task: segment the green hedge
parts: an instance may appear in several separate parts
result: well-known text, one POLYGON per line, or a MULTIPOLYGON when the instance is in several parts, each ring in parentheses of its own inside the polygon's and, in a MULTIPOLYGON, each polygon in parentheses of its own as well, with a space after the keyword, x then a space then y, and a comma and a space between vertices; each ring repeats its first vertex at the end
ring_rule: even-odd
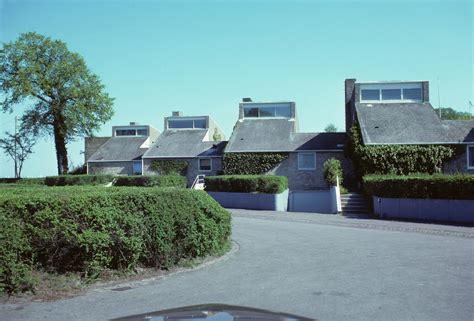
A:
POLYGON ((60 186, 81 185, 103 185, 109 183, 114 179, 114 175, 61 175, 59 176, 49 176, 45 178, 45 184, 48 186, 60 186))
POLYGON ((205 191, 228 192, 260 193, 273 194, 277 194, 285 191, 288 187, 288 179, 284 176, 262 175, 225 175, 221 176, 205 176, 205 191))
POLYGON ((474 175, 448 175, 438 174, 432 175, 421 174, 417 175, 402 176, 388 175, 368 175, 363 177, 363 184, 364 190, 367 195, 391 198, 418 198, 441 199, 474 199, 474 175))
POLYGON ((264 174, 277 166, 277 165, 288 157, 288 153, 225 153, 223 157, 223 170, 226 175, 257 175, 264 174))
POLYGON ((45 183, 45 178, 0 178, 0 183, 3 184, 13 184, 32 185, 44 185, 45 183))
POLYGON ((33 286, 30 272, 35 268, 41 268, 47 271, 60 273, 72 271, 81 273, 84 277, 96 277, 103 269, 117 269, 130 270, 140 266, 168 268, 185 258, 192 258, 220 252, 228 241, 231 231, 230 214, 204 192, 184 189, 105 187, 64 187, 45 190, 38 194, 35 189, 25 188, 18 194, 18 188, 3 188, 0 199, 0 290, 7 292, 12 292, 29 289, 33 286))
POLYGON ((151 170, 161 175, 180 175, 185 176, 187 171, 188 163, 187 161, 175 160, 153 160, 150 166, 150 170, 151 170))
POLYGON ((331 186, 336 186, 337 184, 337 177, 339 177, 339 181, 340 185, 342 185, 343 179, 343 174, 342 167, 340 161, 334 158, 329 158, 331 159, 326 160, 323 165, 323 171, 324 177, 327 183, 331 186))
POLYGON ((185 188, 187 184, 186 177, 177 175, 167 175, 165 176, 125 176, 117 177, 114 186, 131 186, 154 187, 152 186, 161 187, 170 187, 185 188))

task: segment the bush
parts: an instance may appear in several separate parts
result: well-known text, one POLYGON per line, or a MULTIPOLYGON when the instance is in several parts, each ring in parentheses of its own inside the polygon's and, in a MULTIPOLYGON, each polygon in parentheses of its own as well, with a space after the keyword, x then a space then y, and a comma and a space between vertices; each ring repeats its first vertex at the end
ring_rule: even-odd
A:
POLYGON ((164 176, 125 176, 117 177, 114 186, 135 186, 150 187, 154 186, 159 187, 168 187, 185 188, 187 184, 186 177, 182 176, 174 175, 168 175, 164 176))
POLYGON ((331 186, 336 186, 337 184, 337 177, 339 177, 339 184, 342 185, 343 177, 343 173, 340 161, 336 159, 332 158, 327 160, 326 160, 323 165, 324 177, 327 183, 331 186))
POLYGON ((103 185, 109 183, 114 179, 114 175, 61 175, 59 176, 49 176, 45 178, 45 184, 48 186, 60 186, 81 185, 103 185))
POLYGON ((225 153, 223 157, 223 170, 226 175, 259 175, 264 174, 276 167, 277 165, 288 157, 288 153, 225 153))
POLYGON ((84 164, 73 167, 68 173, 68 175, 82 175, 87 174, 87 164, 84 164))
POLYGON ((420 174, 416 175, 405 176, 385 175, 372 175, 364 176, 363 181, 364 190, 368 195, 391 198, 416 198, 439 199, 474 199, 474 175, 449 175, 437 174, 433 175, 420 174))
POLYGON ((44 189, 43 193, 35 193, 36 189, 24 188, 18 194, 18 188, 12 189, 5 188, 0 196, 0 217, 1 249, 0 278, 3 291, 12 292, 24 290, 23 285, 31 286, 29 272, 35 265, 47 271, 61 273, 73 271, 81 273, 84 277, 95 277, 105 269, 134 269, 140 266, 168 268, 185 258, 192 258, 220 252, 226 244, 230 235, 230 214, 209 196, 201 191, 182 189, 140 188, 106 188, 90 187, 65 187, 50 189, 44 189))
POLYGON ((0 183, 7 184, 13 184, 32 185, 44 185, 45 178, 0 178, 0 183))
POLYGON ((180 175, 185 176, 187 171, 188 163, 187 161, 171 160, 155 160, 151 162, 150 169, 155 172, 161 175, 180 175))
POLYGON ((205 176, 205 191, 228 192, 259 193, 276 194, 283 192, 288 188, 288 181, 285 176, 263 175, 225 175, 221 176, 205 176))

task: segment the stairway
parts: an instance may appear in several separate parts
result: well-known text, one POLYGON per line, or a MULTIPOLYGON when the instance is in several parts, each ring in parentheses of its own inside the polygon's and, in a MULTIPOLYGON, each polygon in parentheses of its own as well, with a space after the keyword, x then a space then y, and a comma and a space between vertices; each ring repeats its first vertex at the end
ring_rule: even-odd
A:
POLYGON ((364 195, 356 193, 350 193, 346 194, 341 194, 341 199, 342 213, 369 213, 370 211, 369 201, 364 195))
POLYGON ((197 175, 191 187, 191 189, 202 190, 204 190, 205 186, 205 180, 204 182, 205 175, 197 175))

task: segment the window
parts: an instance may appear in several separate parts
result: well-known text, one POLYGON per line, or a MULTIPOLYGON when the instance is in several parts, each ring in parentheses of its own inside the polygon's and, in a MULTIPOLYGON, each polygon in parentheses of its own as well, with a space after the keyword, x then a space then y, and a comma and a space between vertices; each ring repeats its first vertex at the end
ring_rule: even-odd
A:
POLYGON ((467 168, 470 169, 474 169, 474 145, 469 145, 471 146, 467 146, 467 168))
POLYGON ((270 103, 260 104, 252 103, 251 106, 246 106, 242 109, 244 109, 244 118, 260 118, 258 117, 273 118, 277 117, 280 118, 292 118, 291 107, 291 103, 270 103))
POLYGON ((393 102, 422 102, 422 82, 407 82, 405 83, 364 83, 360 84, 360 101, 363 102, 384 102, 388 103, 393 102))
POLYGON ((116 130, 116 136, 136 136, 136 130, 134 129, 120 129, 116 130))
POLYGON ((136 175, 141 175, 142 173, 142 162, 141 160, 139 161, 133 161, 133 174, 136 175))
POLYGON ((198 118, 196 119, 172 119, 168 120, 168 128, 173 129, 194 129, 192 128, 205 129, 206 127, 206 119, 204 118, 198 118))
POLYGON ((365 90, 361 90, 361 100, 379 100, 380 98, 380 93, 378 89, 367 89, 365 90))
POLYGON ((212 170, 211 159, 209 158, 200 158, 199 161, 199 171, 210 171, 212 170))
POLYGON ((382 100, 400 100, 401 98, 401 89, 382 89, 382 100))
POLYGON ((145 129, 138 129, 137 132, 137 136, 148 136, 148 131, 145 129))
POLYGON ((404 100, 408 100, 421 101, 422 99, 422 95, 421 88, 406 88, 404 89, 403 90, 403 98, 404 100))
POLYGON ((312 170, 316 169, 316 153, 312 152, 314 153, 298 153, 298 170, 312 170))

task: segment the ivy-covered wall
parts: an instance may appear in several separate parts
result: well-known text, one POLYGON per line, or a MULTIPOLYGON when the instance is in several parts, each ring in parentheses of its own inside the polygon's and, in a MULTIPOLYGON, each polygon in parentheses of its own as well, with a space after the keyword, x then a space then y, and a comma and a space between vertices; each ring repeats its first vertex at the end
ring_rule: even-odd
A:
POLYGON ((188 165, 188 161, 178 160, 153 160, 150 166, 150 170, 151 170, 161 175, 174 175, 172 174, 185 176, 188 165))
POLYGON ((356 122, 352 127, 350 133, 349 142, 346 147, 346 155, 352 159, 357 173, 360 177, 369 174, 389 174, 404 175, 416 173, 426 173, 430 174, 442 172, 443 164, 457 154, 457 148, 451 146, 433 145, 376 145, 378 146, 363 145, 358 124, 356 122))
POLYGON ((271 170, 288 157, 288 153, 225 153, 223 157, 223 172, 227 175, 264 174, 271 170))

